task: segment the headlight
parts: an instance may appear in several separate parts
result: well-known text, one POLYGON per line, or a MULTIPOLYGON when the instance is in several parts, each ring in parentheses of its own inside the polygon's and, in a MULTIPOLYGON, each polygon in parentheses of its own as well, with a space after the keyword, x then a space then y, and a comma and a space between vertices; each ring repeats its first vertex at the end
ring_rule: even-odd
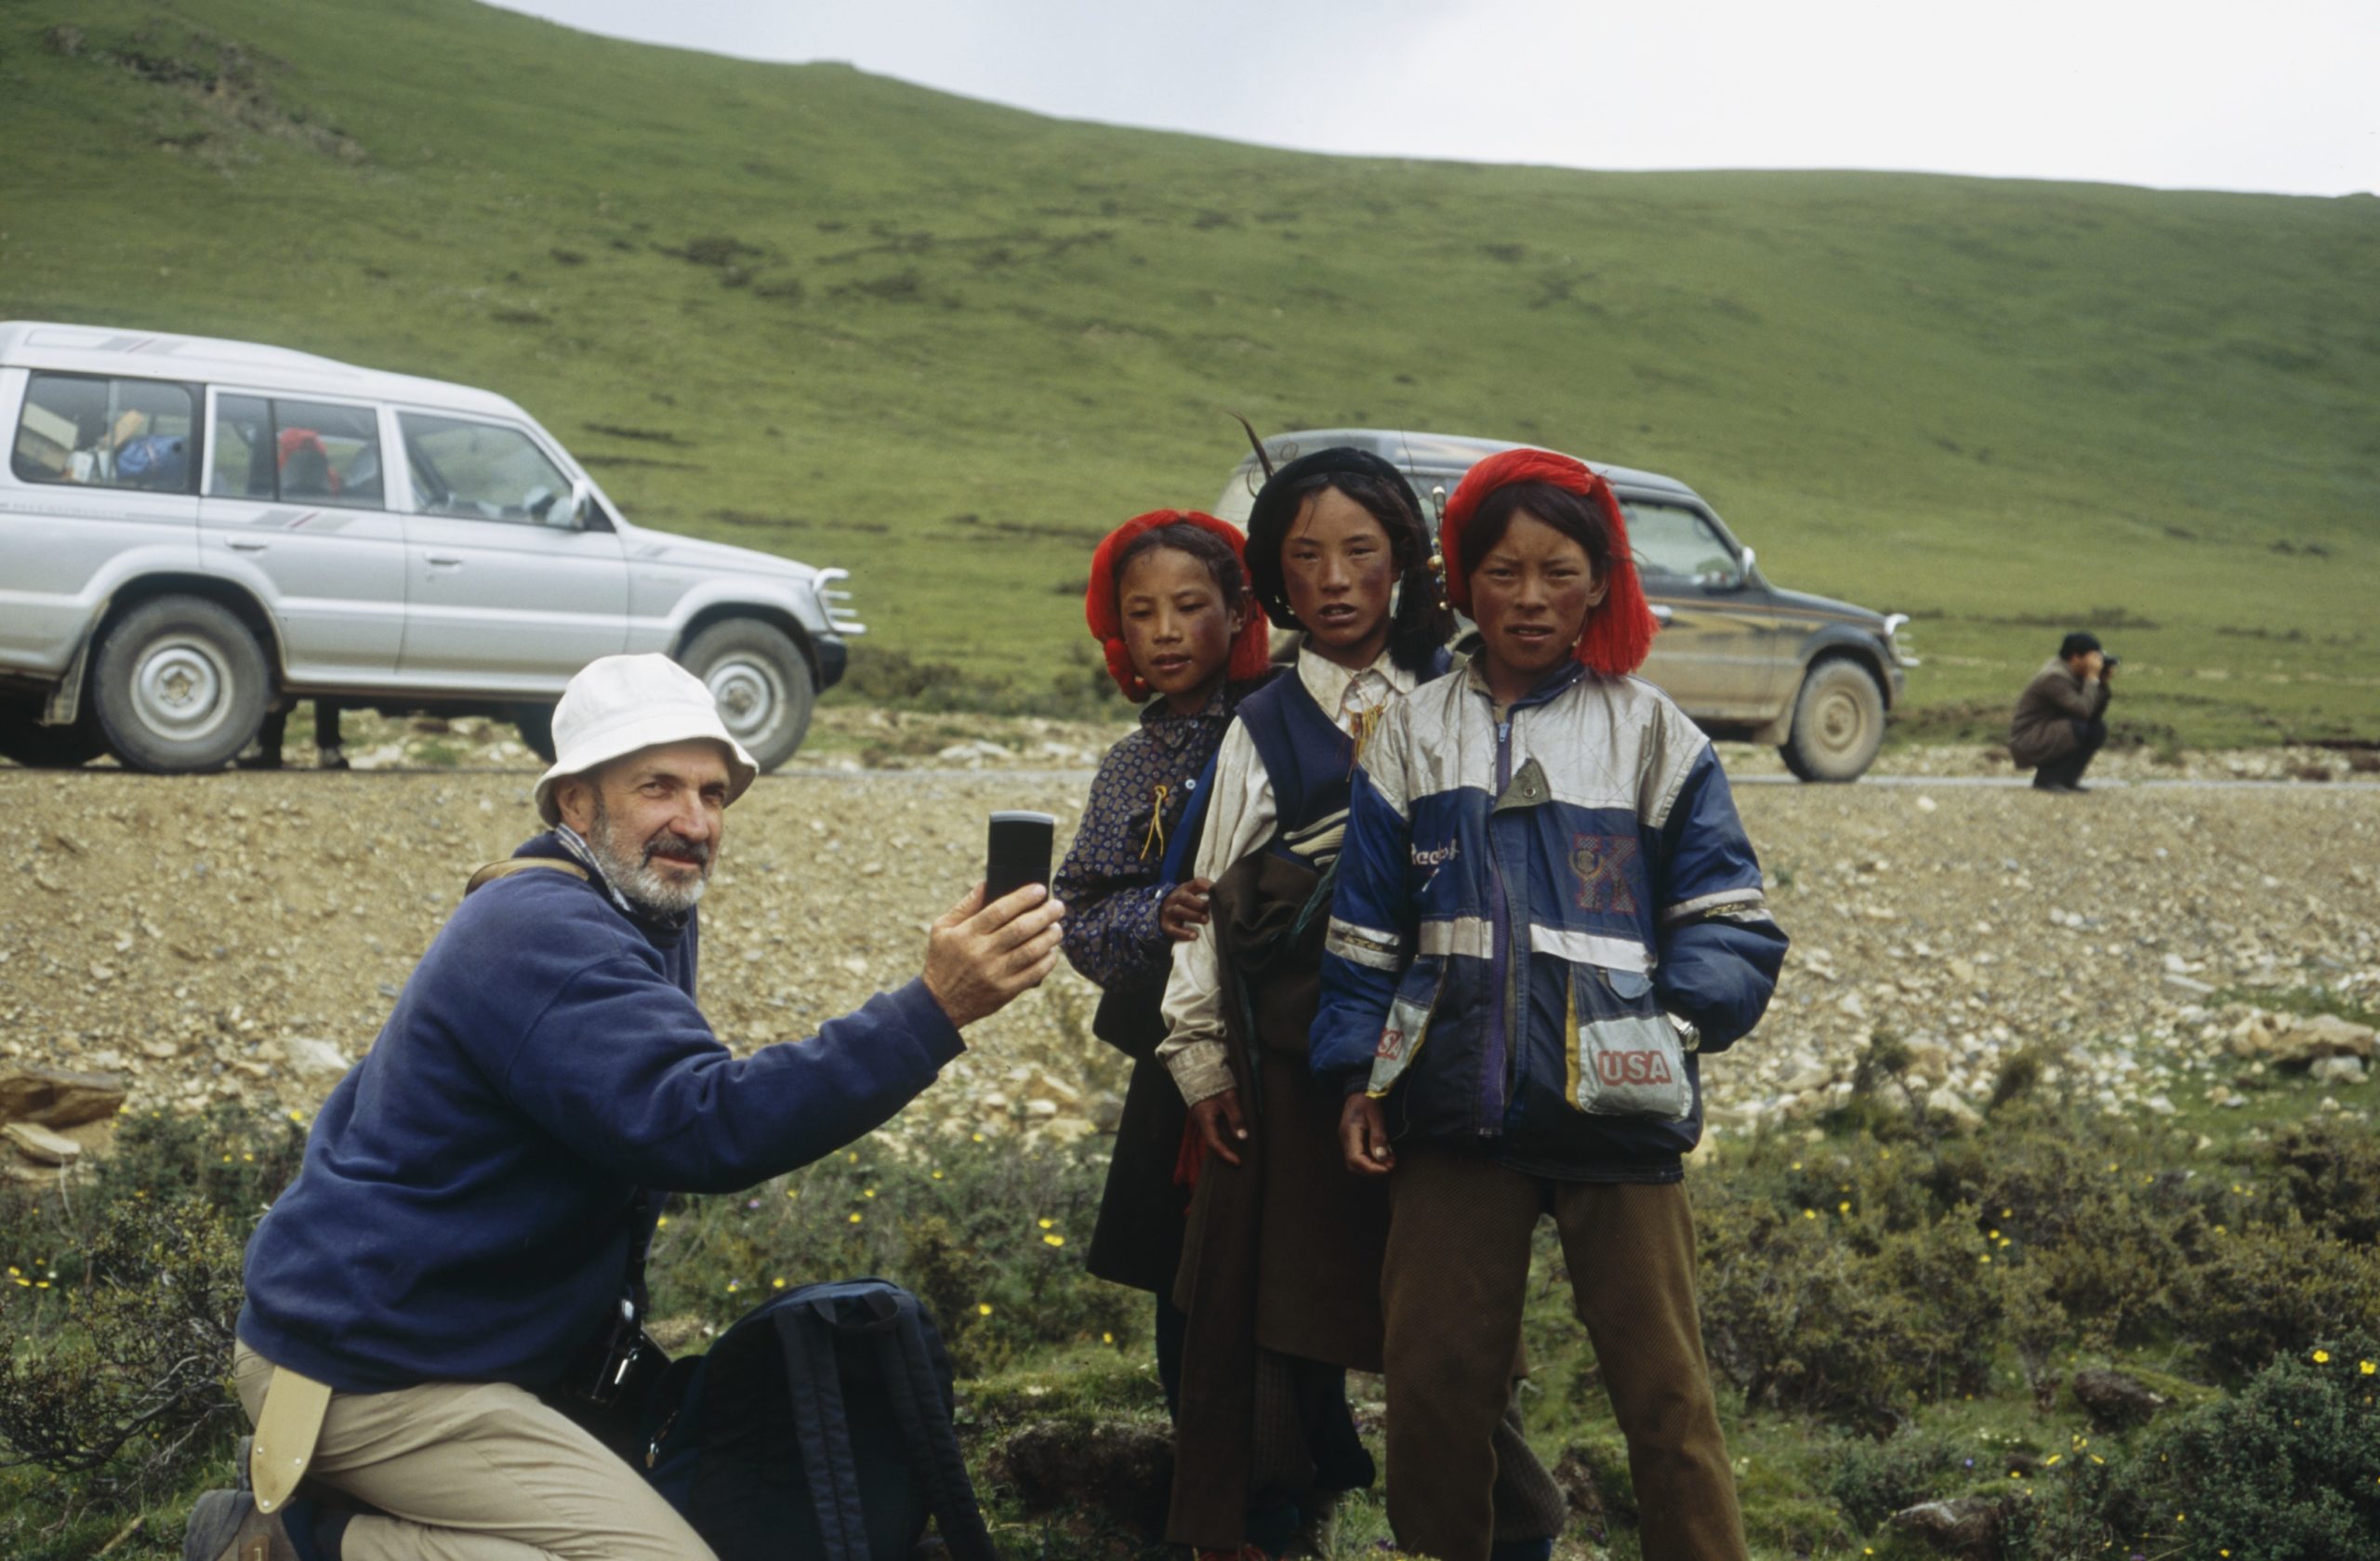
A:
POLYGON ((838 583, 848 578, 848 571, 839 568, 822 568, 817 573, 817 594, 831 628, 840 635, 849 637, 866 634, 866 628, 850 609, 851 592, 839 587, 838 583))
POLYGON ((1888 652, 1901 668, 1914 668, 1921 665, 1921 659, 1909 649, 1904 631, 1911 619, 1907 614, 1887 614, 1884 618, 1882 631, 1888 652))

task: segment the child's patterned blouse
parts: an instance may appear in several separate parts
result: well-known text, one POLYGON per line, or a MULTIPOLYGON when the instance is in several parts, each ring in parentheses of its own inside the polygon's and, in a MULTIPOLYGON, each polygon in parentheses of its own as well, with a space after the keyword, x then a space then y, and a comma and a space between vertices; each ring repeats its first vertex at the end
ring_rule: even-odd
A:
POLYGON ((1115 744, 1099 767, 1077 834, 1052 888, 1067 907, 1062 944, 1068 959, 1081 974, 1107 990, 1162 983, 1170 966, 1170 943, 1160 928, 1158 909, 1174 884, 1158 880, 1168 844, 1180 826, 1202 774, 1218 747, 1237 700, 1253 684, 1223 684, 1197 714, 1180 716, 1160 697, 1143 709, 1140 727, 1115 744))

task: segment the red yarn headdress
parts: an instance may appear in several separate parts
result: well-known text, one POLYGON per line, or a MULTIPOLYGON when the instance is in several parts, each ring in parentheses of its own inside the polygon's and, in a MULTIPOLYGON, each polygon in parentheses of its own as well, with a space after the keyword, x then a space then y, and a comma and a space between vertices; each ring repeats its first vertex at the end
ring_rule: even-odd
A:
MULTIPOLYGON (((1177 524, 1194 526, 1223 539, 1242 566, 1244 589, 1246 577, 1245 540, 1237 527, 1204 512, 1160 509, 1137 516, 1115 528, 1095 549, 1085 602, 1086 621, 1093 637, 1102 642, 1108 670, 1125 695, 1135 700, 1145 699, 1151 691, 1132 666, 1122 632, 1116 561, 1132 541, 1148 531, 1177 524)), ((1268 663, 1269 622, 1251 590, 1243 589, 1244 626, 1232 646, 1225 677, 1241 681, 1263 675, 1268 663)))
POLYGON ((1462 532, 1490 493, 1514 483, 1542 483, 1585 496, 1601 510, 1610 536, 1611 552, 1604 601, 1591 612, 1575 655, 1592 671, 1616 676, 1633 672, 1645 661, 1658 625, 1644 596, 1628 539, 1623 512, 1606 480, 1572 457, 1532 448, 1514 448, 1488 457, 1471 468, 1446 506, 1440 527, 1440 546, 1448 599, 1455 607, 1469 615, 1473 594, 1461 560, 1462 532))

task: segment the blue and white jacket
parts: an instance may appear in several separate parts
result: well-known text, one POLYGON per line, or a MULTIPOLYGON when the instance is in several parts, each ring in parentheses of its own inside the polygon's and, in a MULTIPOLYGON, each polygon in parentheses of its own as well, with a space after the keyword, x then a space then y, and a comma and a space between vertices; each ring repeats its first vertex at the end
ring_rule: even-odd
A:
POLYGON ((1342 1090, 1385 1096, 1393 1137, 1473 1149, 1533 1174, 1573 1180, 1673 1181, 1701 1133, 1698 1052, 1719 1052, 1753 1028, 1768 1002, 1788 941, 1765 908, 1761 870, 1709 739, 1651 683, 1567 665, 1498 719, 1482 676, 1469 667, 1422 687, 1391 711, 1363 759, 1341 858, 1310 1057, 1316 1072, 1342 1090), (1631 1108, 1649 1081, 1672 1104, 1648 1114, 1631 1108))

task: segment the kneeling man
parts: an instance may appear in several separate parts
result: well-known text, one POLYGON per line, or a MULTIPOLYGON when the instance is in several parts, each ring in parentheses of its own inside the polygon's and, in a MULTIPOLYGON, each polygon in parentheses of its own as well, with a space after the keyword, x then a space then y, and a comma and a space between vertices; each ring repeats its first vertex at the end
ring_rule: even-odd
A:
POLYGON ((362 1516, 300 1498, 265 1513, 248 1491, 209 1493, 193 1512, 184 1553, 194 1561, 298 1561, 571 1557, 702 1561, 710 1554, 682 1519, 596 1437, 542 1400, 603 1353, 654 1226, 658 1193, 736 1190, 809 1162, 885 1122, 963 1049, 959 1031, 1042 981, 1057 957, 1061 906, 1033 886, 985 907, 978 891, 932 925, 921 976, 798 1043, 773 1044, 739 1060, 715 1038, 694 1000, 698 901, 721 850, 724 813, 756 776, 703 683, 662 655, 605 657, 574 678, 553 718, 559 760, 536 785, 536 804, 549 827, 507 863, 554 864, 479 882, 425 954, 367 1057, 335 1088, 311 1130, 299 1174, 259 1224, 248 1249, 234 1372, 245 1409, 260 1426, 253 1463, 266 1507, 302 1473, 357 1501, 362 1516))

